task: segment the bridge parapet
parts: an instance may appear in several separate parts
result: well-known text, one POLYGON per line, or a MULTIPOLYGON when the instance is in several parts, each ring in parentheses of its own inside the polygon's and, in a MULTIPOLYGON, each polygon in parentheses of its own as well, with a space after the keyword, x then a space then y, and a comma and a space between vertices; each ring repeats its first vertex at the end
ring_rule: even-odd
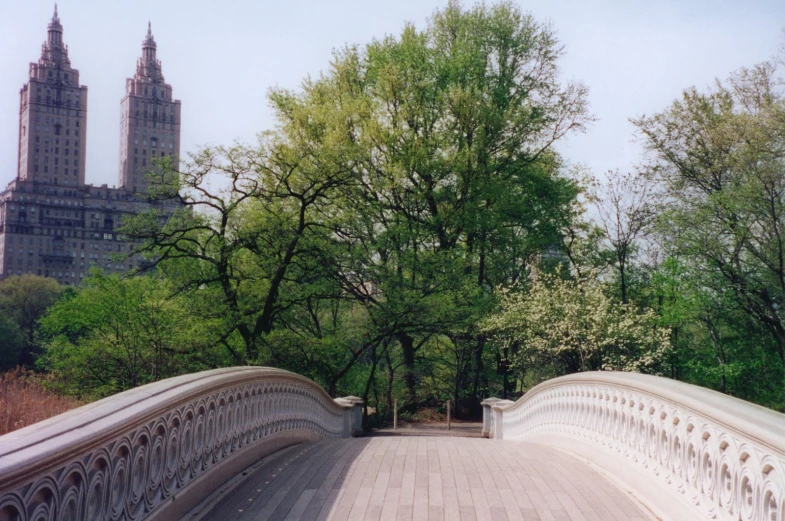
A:
POLYGON ((178 519, 218 486, 267 454, 293 444, 323 438, 338 438, 356 435, 361 429, 358 411, 362 401, 356 398, 332 400, 314 381, 287 371, 254 366, 214 370, 173 378, 130 390, 0 437, 0 521, 152 519, 178 519))
POLYGON ((582 456, 639 493, 658 514, 676 519, 701 518, 736 520, 785 521, 785 415, 717 392, 665 378, 631 373, 591 372, 551 379, 533 388, 516 402, 498 401, 484 406, 488 435, 496 439, 536 441, 565 448, 582 456), (660 495, 664 489, 673 493, 666 496, 660 495), (688 518, 684 512, 693 512, 688 518))

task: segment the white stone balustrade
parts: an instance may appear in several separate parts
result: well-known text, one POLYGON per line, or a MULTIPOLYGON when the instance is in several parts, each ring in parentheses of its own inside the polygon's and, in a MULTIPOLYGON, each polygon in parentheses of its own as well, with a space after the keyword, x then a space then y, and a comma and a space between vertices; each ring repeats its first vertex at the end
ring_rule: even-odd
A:
POLYGON ((663 505, 672 512, 679 509, 668 503, 675 501, 692 514, 687 517, 680 513, 664 518, 785 521, 785 415, 717 392, 665 378, 631 373, 591 372, 551 379, 533 388, 515 403, 496 402, 488 408, 495 418, 487 417, 495 439, 536 441, 573 450, 611 475, 622 476, 626 467, 635 467, 636 476, 620 480, 632 489, 648 489, 650 503, 663 505), (669 494, 658 496, 649 485, 669 494))
POLYGON ((296 443, 324 438, 341 438, 357 434, 362 429, 357 420, 362 401, 356 398, 332 400, 313 380, 282 370, 254 366, 214 370, 173 378, 127 391, 0 437, 0 521, 177 519, 223 482, 271 452, 296 443))

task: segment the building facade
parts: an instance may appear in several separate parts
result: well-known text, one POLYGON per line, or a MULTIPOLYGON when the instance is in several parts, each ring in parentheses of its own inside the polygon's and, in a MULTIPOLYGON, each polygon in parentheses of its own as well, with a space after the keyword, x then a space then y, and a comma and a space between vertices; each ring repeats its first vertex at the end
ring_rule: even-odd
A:
POLYGON ((161 64, 156 57, 157 46, 148 24, 148 32, 142 47, 142 58, 138 59, 135 77, 126 80, 126 94, 121 103, 120 186, 134 192, 146 190, 146 172, 153 158, 172 157, 175 163, 179 157, 180 137, 180 100, 172 100, 172 87, 164 81, 161 64))
POLYGON ((132 254, 135 244, 124 240, 116 232, 124 217, 154 208, 168 215, 176 208, 173 202, 151 202, 144 196, 148 187, 145 172, 155 168, 154 159, 169 158, 175 166, 179 161, 180 129, 180 100, 172 100, 172 87, 164 82, 161 65, 156 56, 156 44, 149 26, 134 77, 126 80, 126 95, 122 101, 120 168, 117 188, 87 184, 85 174, 87 115, 87 87, 79 84, 79 72, 71 66, 56 6, 38 62, 30 64, 29 81, 20 89, 19 140, 17 176, 0 194, 0 278, 30 273, 54 278, 64 284, 77 284, 94 265, 108 272, 125 272, 138 266, 142 259, 132 254))

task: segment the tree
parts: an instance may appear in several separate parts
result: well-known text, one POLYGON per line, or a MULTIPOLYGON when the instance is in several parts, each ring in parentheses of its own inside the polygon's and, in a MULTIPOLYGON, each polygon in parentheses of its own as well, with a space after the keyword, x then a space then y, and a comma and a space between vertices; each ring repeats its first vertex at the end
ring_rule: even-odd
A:
POLYGON ((666 110, 651 117, 642 116, 634 121, 644 139, 650 155, 647 173, 662 184, 664 192, 658 226, 670 254, 716 275, 706 279, 716 293, 731 291, 735 305, 770 335, 781 363, 785 366, 785 236, 785 157, 782 153, 785 143, 785 100, 781 83, 776 78, 776 68, 770 63, 764 63, 749 69, 742 69, 704 94, 690 88, 666 110))
POLYGON ((96 271, 87 278, 79 291, 55 304, 41 321, 46 343, 38 365, 55 373, 67 394, 99 398, 154 381, 184 373, 225 365, 227 361, 211 347, 215 343, 211 325, 189 313, 188 304, 183 297, 172 297, 173 288, 170 283, 159 278, 145 277, 120 278, 116 275, 108 276, 96 271))
POLYGON ((652 309, 640 310, 631 304, 618 304, 608 297, 598 279, 591 274, 579 279, 566 278, 558 274, 538 273, 524 291, 505 290, 501 292, 501 310, 487 319, 484 327, 494 339, 516 349, 515 360, 520 373, 532 368, 547 377, 592 370, 636 371, 659 374, 670 348, 669 330, 656 324, 657 317, 652 309))
POLYGON ((0 314, 0 372, 15 367, 19 364, 20 356, 22 351, 23 339, 18 326, 14 321, 4 314, 0 314))
POLYGON ((738 306, 734 289, 723 282, 721 275, 715 271, 706 271, 702 266, 669 257, 651 273, 651 284, 646 288, 658 316, 658 323, 670 329, 672 349, 668 355, 669 377, 699 385, 777 409, 782 407, 784 369, 777 359, 776 351, 772 347, 773 339, 738 306))
POLYGON ((38 328, 38 322, 47 310, 51 306, 57 301, 63 289, 56 280, 29 274, 18 276, 12 276, 0 281, 0 312, 13 321, 22 337, 18 361, 12 364, 32 364, 37 347, 36 333, 38 328))
POLYGON ((595 204, 606 241, 610 245, 613 256, 611 264, 618 272, 621 303, 628 303, 628 290, 630 273, 630 263, 637 248, 637 242, 651 222, 654 214, 650 199, 652 195, 653 187, 651 181, 641 175, 616 171, 608 171, 605 182, 595 184, 595 204))
POLYGON ((318 248, 307 240, 311 233, 319 229, 319 216, 328 212, 324 207, 345 182, 346 173, 323 160, 329 154, 323 149, 317 154, 302 141, 291 147, 291 137, 284 132, 264 136, 258 148, 244 146, 204 148, 179 174, 165 168, 158 169, 160 178, 154 179, 152 197, 174 200, 178 208, 167 222, 153 210, 125 222, 122 233, 145 242, 137 251, 150 259, 147 270, 158 269, 174 283, 177 291, 201 296, 200 311, 218 327, 218 341, 238 364, 258 363, 262 355, 263 337, 271 332, 277 315, 292 303, 288 298, 287 285, 304 281, 313 275, 299 269, 306 264, 315 268, 320 265, 318 248))
POLYGON ((561 162, 551 145, 570 133, 582 130, 588 121, 585 86, 575 83, 561 84, 556 67, 562 51, 551 29, 507 3, 465 9, 453 1, 444 10, 436 12, 424 31, 408 25, 398 38, 388 37, 361 48, 351 47, 336 53, 330 70, 318 79, 305 82, 301 93, 277 90, 271 98, 284 128, 302 139, 332 145, 336 139, 353 152, 346 157, 355 182, 347 187, 333 220, 335 276, 342 288, 366 309, 379 337, 393 338, 401 349, 409 402, 417 401, 418 351, 436 334, 472 345, 473 373, 459 387, 469 387, 468 396, 477 401, 485 341, 475 324, 487 309, 492 287, 520 278, 540 251, 558 246, 567 208, 578 192, 576 185, 561 175, 561 162), (294 131, 313 121, 325 121, 325 133, 294 131))

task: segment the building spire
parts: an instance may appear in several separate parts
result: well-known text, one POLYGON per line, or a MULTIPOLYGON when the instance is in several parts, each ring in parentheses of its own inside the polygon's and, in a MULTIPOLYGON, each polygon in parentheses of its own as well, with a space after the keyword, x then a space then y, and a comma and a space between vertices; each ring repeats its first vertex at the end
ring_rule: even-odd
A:
POLYGON ((154 38, 152 34, 151 26, 151 22, 148 20, 148 30, 145 38, 142 43, 143 57, 143 62, 154 65, 156 64, 156 50, 157 46, 154 38))
POLYGON ((64 45, 62 40, 63 32, 63 27, 58 16, 57 2, 54 5, 54 10, 52 18, 48 25, 48 32, 47 45, 51 48, 60 48, 64 45))
POLYGON ((143 46, 150 46, 150 45, 154 46, 156 45, 154 37, 152 33, 151 27, 151 23, 152 22, 148 21, 148 30, 145 38, 143 42, 143 46))

